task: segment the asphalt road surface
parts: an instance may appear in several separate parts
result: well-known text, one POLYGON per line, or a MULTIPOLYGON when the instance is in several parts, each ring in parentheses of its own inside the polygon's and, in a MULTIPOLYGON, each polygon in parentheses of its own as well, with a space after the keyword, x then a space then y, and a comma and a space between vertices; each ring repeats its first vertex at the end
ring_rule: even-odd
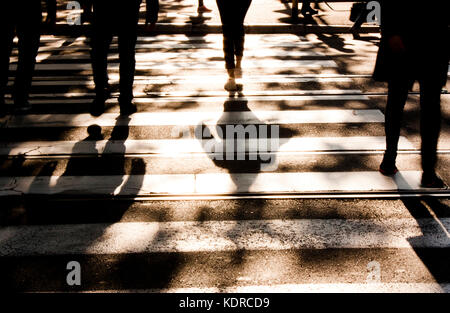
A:
MULTIPOLYGON (((19 291, 288 292, 311 291, 450 292, 450 191, 421 189, 419 117, 417 85, 409 97, 399 148, 398 165, 401 173, 390 179, 377 172, 384 148, 384 107, 386 100, 386 85, 371 81, 379 37, 371 33, 356 41, 348 35, 247 35, 244 63, 243 92, 231 95, 222 89, 226 80, 222 52, 222 36, 213 34, 204 36, 166 35, 138 38, 135 92, 138 112, 128 117, 118 117, 118 42, 113 42, 109 70, 113 91, 105 114, 95 119, 87 112, 94 96, 89 55, 89 44, 84 37, 75 38, 46 36, 42 39, 31 96, 32 110, 24 115, 11 114, 0 120, 0 194, 2 205, 0 212, 0 267, 1 289, 19 291), (77 261, 81 268, 81 285, 69 285, 67 263, 77 261), (238 138, 227 136, 240 126, 251 134, 238 138)), ((439 174, 450 184, 450 97, 444 89, 442 96, 442 133, 439 145, 439 174)), ((14 48, 11 69, 16 69, 17 52, 14 48)), ((14 111, 8 98, 9 110, 14 111)))

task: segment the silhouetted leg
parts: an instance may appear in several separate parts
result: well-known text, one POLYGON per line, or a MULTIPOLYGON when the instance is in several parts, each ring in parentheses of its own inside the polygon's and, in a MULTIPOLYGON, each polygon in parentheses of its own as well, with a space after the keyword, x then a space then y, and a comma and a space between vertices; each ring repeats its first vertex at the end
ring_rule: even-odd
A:
POLYGON ((393 80, 388 83, 388 96, 385 113, 385 122, 386 144, 386 150, 383 163, 389 167, 391 166, 395 166, 395 161, 397 154, 397 150, 404 107, 407 99, 409 85, 406 79, 402 80, 393 80))
POLYGON ((234 50, 235 52, 234 43, 234 31, 235 5, 235 1, 225 0, 217 0, 217 4, 218 6, 222 24, 223 37, 223 48, 225 60, 225 65, 226 69, 234 69, 235 67, 234 50))
POLYGON ((316 10, 312 9, 310 4, 311 2, 311 0, 303 0, 302 8, 301 11, 303 15, 309 14, 314 15, 312 14, 316 14, 319 12, 316 10))
POLYGON ((14 99, 16 106, 27 106, 29 94, 31 89, 32 79, 35 66, 37 53, 39 48, 40 38, 40 27, 42 16, 40 2, 32 1, 29 5, 27 13, 22 17, 17 27, 19 58, 14 89, 14 99))
POLYGON ((439 135, 441 127, 441 120, 440 97, 442 87, 438 79, 424 79, 420 81, 420 99, 421 113, 420 126, 422 145, 421 143, 422 162, 422 166, 424 173, 434 173, 437 160, 437 155, 436 153, 439 135))
POLYGON ((353 36, 355 39, 359 38, 359 31, 363 23, 366 22, 367 18, 367 11, 365 10, 363 11, 362 11, 353 25, 350 29, 351 33, 352 31, 353 36))
POLYGON ((233 37, 234 47, 234 53, 236 56, 243 57, 245 38, 245 32, 244 23, 245 17, 251 4, 251 0, 240 0, 238 4, 237 13, 237 17, 235 21, 235 25, 233 37))
POLYGON ((106 90, 108 86, 107 57, 112 38, 112 33, 108 27, 110 27, 108 17, 109 13, 109 9, 104 3, 99 1, 94 3, 94 11, 92 27, 91 42, 91 57, 94 81, 95 85, 96 101, 100 103, 106 101, 106 90))
POLYGON ((123 9, 123 23, 119 31, 119 38, 120 72, 120 94, 119 101, 121 108, 130 106, 133 98, 133 86, 135 71, 135 50, 137 38, 137 29, 140 1, 133 1, 125 2, 123 9))
POLYGON ((7 86, 9 73, 9 65, 14 35, 14 26, 12 22, 3 20, 4 21, 0 21, 0 74, 1 72, 0 80, 0 111, 4 111, 4 98, 7 86))

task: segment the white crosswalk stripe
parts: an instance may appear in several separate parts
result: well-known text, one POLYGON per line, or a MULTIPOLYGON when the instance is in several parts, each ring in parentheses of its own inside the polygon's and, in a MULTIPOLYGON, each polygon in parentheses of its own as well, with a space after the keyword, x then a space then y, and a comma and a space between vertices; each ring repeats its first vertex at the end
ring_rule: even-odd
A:
POLYGON ((243 193, 343 193, 350 191, 361 192, 412 191, 421 189, 420 184, 421 171, 406 171, 394 177, 386 177, 377 172, 328 172, 287 173, 221 174, 185 174, 151 175, 97 176, 63 176, 13 177, 0 177, 0 196, 30 194, 56 195, 61 194, 84 195, 120 195, 124 196, 177 195, 228 195, 243 193))
MULTIPOLYGON (((418 247, 450 248, 450 239, 433 230, 441 227, 432 219, 417 220, 411 219, 370 220, 335 220, 331 219, 244 221, 171 222, 149 223, 88 224, 44 226, 10 227, 0 230, 0 237, 4 243, 0 249, 0 256, 80 254, 111 254, 130 253, 232 251, 243 249, 250 250, 326 249, 339 248, 411 248, 408 238, 421 237, 420 241, 414 243, 418 247), (422 237, 422 228, 426 228, 431 231, 422 237), (158 233, 165 233, 164 238, 158 238, 158 233), (40 242, 46 242, 46 246, 40 246, 40 242)), ((445 227, 450 227, 450 219, 441 219, 445 227)))

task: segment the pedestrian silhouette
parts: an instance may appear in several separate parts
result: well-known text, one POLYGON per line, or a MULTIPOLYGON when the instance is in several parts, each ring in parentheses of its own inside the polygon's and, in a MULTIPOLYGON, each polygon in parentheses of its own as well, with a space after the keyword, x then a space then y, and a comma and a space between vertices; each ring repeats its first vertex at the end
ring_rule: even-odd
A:
POLYGON ((241 62, 243 57, 245 37, 244 20, 251 3, 251 0, 217 0, 217 4, 220 14, 222 24, 223 38, 223 48, 225 59, 225 63, 228 74, 228 80, 223 88, 228 91, 237 91, 243 88, 236 84, 236 78, 242 78, 242 71, 241 62))
POLYGON ((440 130, 441 119, 440 104, 440 96, 442 88, 446 83, 450 51, 449 46, 448 14, 449 10, 449 2, 439 2, 432 6, 424 6, 414 5, 407 1, 381 1, 381 25, 382 35, 374 75, 375 80, 388 82, 388 96, 385 115, 386 149, 383 161, 380 166, 380 172, 386 175, 393 175, 398 171, 396 164, 397 149, 403 111, 408 93, 416 80, 420 85, 420 123, 422 166, 423 171, 422 180, 422 186, 426 188, 441 188, 445 185, 435 172, 437 160, 437 146, 440 130))
MULTIPOLYGON (((6 114, 5 99, 5 94, 8 80, 10 61, 10 57, 13 45, 13 40, 16 34, 18 38, 18 62, 12 95, 15 107, 19 111, 26 111, 31 109, 28 99, 31 87, 33 74, 40 42, 40 33, 42 18, 42 9, 40 0, 30 0, 26 1, 26 8, 22 1, 8 0, 2 1, 2 9, 0 15, 0 115, 4 116, 6 114)), ((54 24, 56 19, 56 11, 49 10, 47 22, 54 24)), ((56 7, 52 3, 56 0, 47 0, 47 7, 56 7)))
POLYGON ((367 22, 368 14, 371 12, 367 9, 367 5, 369 1, 359 1, 361 2, 354 3, 352 8, 352 12, 350 18, 350 20, 354 22, 353 26, 349 29, 352 34, 354 39, 359 39, 360 37, 359 32, 361 28, 362 25, 366 22, 367 22))
MULTIPOLYGON (((120 94, 119 98, 120 110, 121 115, 128 115, 137 111, 136 106, 132 103, 133 95, 133 86, 135 70, 135 50, 137 38, 137 29, 139 17, 139 11, 142 0, 130 0, 126 1, 116 0, 93 0, 93 12, 91 42, 91 54, 96 96, 91 108, 91 115, 98 116, 104 112, 105 102, 109 96, 110 91, 108 83, 107 62, 107 57, 113 35, 118 35, 120 67, 120 94)), ((159 0, 146 0, 147 7, 146 18, 146 25, 150 24, 150 29, 153 28, 158 18, 159 4, 159 0)))
POLYGON ((303 0, 302 2, 302 6, 301 13, 306 17, 308 15, 314 15, 318 14, 318 11, 314 9, 311 8, 311 0, 303 0))

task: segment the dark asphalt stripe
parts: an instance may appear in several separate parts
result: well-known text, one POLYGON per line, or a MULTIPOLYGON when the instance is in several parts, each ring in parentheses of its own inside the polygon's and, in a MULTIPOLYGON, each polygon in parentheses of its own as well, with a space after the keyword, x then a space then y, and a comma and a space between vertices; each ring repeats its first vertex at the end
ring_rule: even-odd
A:
POLYGON ((368 266, 372 261, 379 263, 381 283, 448 283, 450 275, 450 249, 417 249, 345 249, 266 251, 244 251, 193 253, 124 254, 116 255, 98 255, 94 256, 80 255, 16 258, 4 257, 0 259, 1 286, 3 290, 14 291, 63 291, 180 288, 192 287, 197 288, 285 284, 366 283, 372 267, 368 266), (77 261, 81 266, 81 286, 68 286, 66 280, 68 273, 67 264, 72 261, 77 261))
POLYGON ((187 221, 213 221, 291 219, 371 219, 408 218, 412 216, 417 219, 432 218, 431 211, 439 218, 450 218, 450 199, 425 198, 386 199, 252 199, 230 200, 191 200, 143 201, 95 199, 86 200, 74 199, 60 200, 48 198, 20 199, 3 199, 0 214, 0 226, 35 225, 111 223, 124 222, 164 222, 187 221))

